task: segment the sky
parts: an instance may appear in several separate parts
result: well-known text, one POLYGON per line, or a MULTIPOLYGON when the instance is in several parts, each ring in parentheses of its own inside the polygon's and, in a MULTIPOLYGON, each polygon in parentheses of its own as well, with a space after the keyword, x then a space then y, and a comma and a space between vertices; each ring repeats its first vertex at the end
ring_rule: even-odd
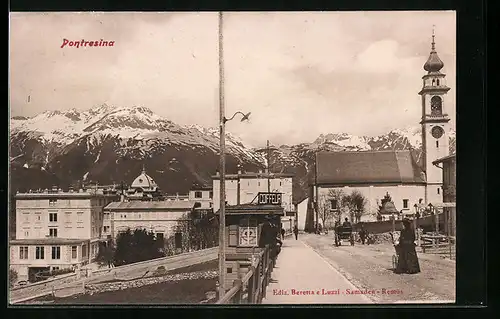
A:
MULTIPOLYGON (((226 117, 231 117, 236 111, 251 112, 250 122, 228 121, 225 129, 253 146, 263 146, 268 139, 272 145, 291 144, 314 141, 320 134, 341 133, 372 136, 386 133, 392 129, 418 125, 421 114, 421 98, 418 93, 422 87, 423 66, 430 53, 433 25, 435 30, 436 51, 445 65, 442 71, 450 88, 444 109, 450 116, 453 127, 455 122, 456 44, 456 15, 454 11, 374 12, 224 12, 223 39, 224 96, 226 117)), ((214 12, 158 13, 10 13, 9 95, 11 116, 33 116, 46 110, 87 109, 103 103, 120 106, 146 106, 159 115, 181 125, 197 124, 207 127, 219 126, 218 14, 214 12), (114 41, 114 46, 88 47, 61 47, 64 39, 71 41, 114 41)))

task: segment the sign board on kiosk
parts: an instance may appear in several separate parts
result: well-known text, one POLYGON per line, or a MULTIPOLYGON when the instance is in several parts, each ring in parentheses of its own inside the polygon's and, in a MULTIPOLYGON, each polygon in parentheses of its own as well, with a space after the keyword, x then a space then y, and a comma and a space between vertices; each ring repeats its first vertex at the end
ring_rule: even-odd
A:
POLYGON ((258 197, 258 204, 261 205, 281 205, 282 203, 282 194, 280 193, 259 193, 257 199, 258 197))
POLYGON ((253 256, 264 248, 258 246, 262 235, 262 227, 269 217, 273 217, 271 223, 277 225, 281 222, 280 217, 284 216, 284 208, 281 206, 282 202, 282 193, 264 193, 258 193, 251 203, 226 207, 227 240, 225 249, 226 253, 225 267, 226 277, 225 289, 228 290, 233 284, 234 280, 241 278, 247 273, 252 261, 253 256))

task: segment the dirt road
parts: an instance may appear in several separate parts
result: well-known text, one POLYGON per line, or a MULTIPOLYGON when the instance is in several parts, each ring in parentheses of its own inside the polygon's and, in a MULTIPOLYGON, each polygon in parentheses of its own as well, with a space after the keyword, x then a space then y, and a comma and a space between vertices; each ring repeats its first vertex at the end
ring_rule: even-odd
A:
POLYGON ((377 303, 412 302, 439 302, 455 300, 455 262, 438 256, 418 253, 421 273, 417 274, 395 274, 392 270, 392 256, 394 252, 393 246, 389 244, 365 245, 359 245, 351 246, 347 244, 339 247, 334 247, 332 234, 324 235, 305 234, 299 237, 304 243, 313 249, 356 286, 360 289, 372 289, 380 291, 391 292, 371 295, 368 296, 377 303))

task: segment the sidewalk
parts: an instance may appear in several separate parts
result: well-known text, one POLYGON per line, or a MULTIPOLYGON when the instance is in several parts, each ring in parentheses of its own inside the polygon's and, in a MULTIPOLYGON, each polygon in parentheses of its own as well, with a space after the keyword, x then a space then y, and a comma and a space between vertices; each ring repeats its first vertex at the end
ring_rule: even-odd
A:
POLYGON ((373 302, 366 295, 362 294, 366 290, 359 290, 354 286, 324 259, 301 241, 299 236, 299 240, 295 240, 292 236, 284 240, 282 250, 278 257, 276 266, 272 274, 272 280, 267 289, 266 294, 266 298, 261 302, 264 304, 365 304, 373 302))

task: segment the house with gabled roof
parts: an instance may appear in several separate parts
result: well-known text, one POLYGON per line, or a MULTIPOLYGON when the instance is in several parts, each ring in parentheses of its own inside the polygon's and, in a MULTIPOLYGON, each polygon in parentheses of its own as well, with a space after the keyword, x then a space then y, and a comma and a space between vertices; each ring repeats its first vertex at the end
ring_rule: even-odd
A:
MULTIPOLYGON (((324 207, 333 212, 341 210, 341 198, 332 194, 350 195, 354 191, 361 193, 366 198, 365 212, 359 220, 376 220, 381 200, 386 194, 390 195, 397 210, 402 212, 401 216, 413 214, 413 205, 426 198, 426 177, 424 172, 418 164, 410 151, 363 151, 361 152, 318 152, 316 156, 315 189, 318 206, 324 207)), ((339 217, 352 219, 352 216, 333 214, 339 217)))

